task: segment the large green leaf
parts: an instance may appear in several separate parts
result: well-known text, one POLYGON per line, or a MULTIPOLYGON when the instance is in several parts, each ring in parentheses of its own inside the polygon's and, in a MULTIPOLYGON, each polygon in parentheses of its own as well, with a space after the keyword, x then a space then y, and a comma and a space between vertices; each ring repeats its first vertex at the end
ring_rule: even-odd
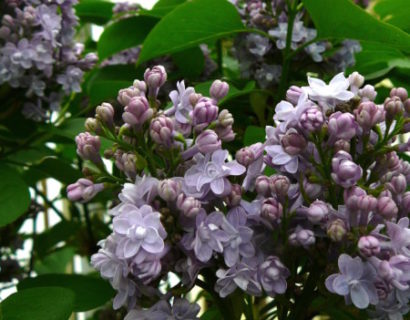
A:
POLYGON ((199 47, 193 47, 182 51, 174 53, 171 57, 178 68, 178 76, 184 78, 188 78, 193 79, 201 75, 204 68, 205 60, 204 55, 202 51, 199 47))
POLYGON ((194 0, 185 3, 177 7, 163 18, 151 31, 145 40, 142 49, 139 60, 140 63, 162 55, 177 52, 187 48, 192 47, 210 40, 223 37, 233 33, 243 31, 244 29, 241 19, 236 9, 232 4, 225 0, 194 0))
POLYGON ((388 23, 396 26, 402 29, 407 32, 410 32, 410 18, 409 20, 410 12, 410 6, 408 0, 378 0, 375 4, 372 9, 382 20, 388 23))
POLYGON ((319 38, 330 38, 343 39, 347 38, 379 43, 410 51, 410 35, 398 28, 394 26, 378 20, 353 3, 351 0, 303 0, 305 6, 311 16, 318 31, 319 38))
POLYGON ((85 311, 93 309, 102 305, 108 301, 113 297, 115 292, 108 282, 99 277, 95 277, 75 274, 46 274, 33 278, 28 278, 22 281, 18 285, 18 290, 24 290, 30 288, 53 286, 57 286, 67 288, 74 292, 75 297, 73 310, 78 312, 81 311, 85 311))
POLYGON ((35 261, 34 267, 34 271, 39 275, 43 274, 56 273, 66 273, 68 264, 73 261, 73 259, 75 252, 74 248, 70 247, 65 247, 57 250, 49 254, 42 258, 35 261))
POLYGON ((140 45, 142 43, 149 32, 158 21, 158 18, 150 16, 135 16, 117 21, 106 27, 98 42, 98 54, 100 61, 120 51, 140 45))
POLYGON ((82 175, 80 171, 73 168, 70 163, 59 158, 53 158, 50 157, 46 158, 38 164, 32 167, 32 168, 44 173, 46 177, 54 178, 64 184, 68 184, 73 183, 78 179, 82 177, 82 175))
POLYGON ((102 0, 81 0, 75 7, 76 14, 80 19, 81 23, 92 23, 102 25, 108 22, 111 18, 113 14, 112 10, 114 6, 113 2, 102 0))
POLYGON ((41 288, 36 288, 19 291, 11 295, 0 304, 2 315, 4 320, 57 320, 67 320, 70 316, 73 310, 74 298, 74 293, 70 290, 59 287, 43 287, 41 288))
POLYGON ((173 10, 179 5, 185 2, 187 0, 159 0, 148 13, 153 16, 162 17, 169 13, 169 12, 173 10))
POLYGON ((8 166, 0 162, 0 227, 9 224, 25 213, 29 206, 30 202, 30 196, 28 187, 24 180, 20 177, 19 173, 9 166, 8 166))
POLYGON ((266 133, 265 132, 265 128, 261 127, 253 126, 248 126, 246 129, 244 136, 244 145, 247 146, 258 142, 262 142, 262 144, 265 140, 266 133))

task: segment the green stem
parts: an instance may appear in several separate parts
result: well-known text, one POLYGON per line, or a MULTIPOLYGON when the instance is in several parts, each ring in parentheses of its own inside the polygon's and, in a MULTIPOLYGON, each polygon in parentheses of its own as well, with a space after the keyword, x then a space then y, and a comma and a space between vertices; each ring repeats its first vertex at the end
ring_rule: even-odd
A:
POLYGON ((63 215, 55 206, 46 196, 45 194, 41 192, 38 188, 34 187, 35 192, 39 195, 46 204, 58 215, 61 220, 65 221, 66 219, 63 215))

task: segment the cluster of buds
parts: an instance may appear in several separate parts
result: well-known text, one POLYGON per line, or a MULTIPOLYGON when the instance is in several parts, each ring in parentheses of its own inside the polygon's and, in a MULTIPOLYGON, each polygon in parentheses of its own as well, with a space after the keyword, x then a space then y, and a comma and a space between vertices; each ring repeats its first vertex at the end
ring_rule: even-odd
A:
MULTIPOLYGON (((399 157, 403 151, 408 151, 408 142, 392 144, 407 131, 409 120, 407 93, 400 88, 391 90, 392 99, 399 98, 403 107, 389 117, 391 99, 378 107, 367 95, 361 96, 363 82, 356 72, 347 79, 340 73, 328 85, 319 79, 309 79, 310 87, 292 87, 288 95, 291 101, 281 101, 276 107, 273 126, 266 127, 266 140, 242 148, 232 155, 223 147, 234 138, 232 115, 226 110, 219 110, 218 102, 225 97, 229 88, 227 83, 216 79, 210 88, 210 98, 200 95, 181 81, 170 95, 172 104, 164 110, 157 95, 167 78, 164 67, 158 66, 146 71, 144 81, 136 80, 131 87, 119 91, 118 100, 122 107, 122 124, 113 120, 114 109, 108 103, 97 107, 96 117, 87 120, 89 132, 80 134, 76 139, 78 154, 92 166, 88 176, 68 188, 68 196, 75 201, 86 201, 103 188, 124 185, 119 196, 120 203, 109 211, 113 218, 113 232, 101 245, 101 249, 92 258, 92 263, 119 293, 114 300, 115 309, 125 304, 129 309, 127 320, 137 315, 154 313, 160 303, 171 313, 170 301, 176 290, 163 293, 157 285, 172 272, 181 278, 176 288, 189 291, 202 275, 219 297, 229 299, 232 293, 271 297, 287 292, 288 281, 303 278, 297 270, 309 276, 322 268, 322 273, 329 272, 337 258, 340 272, 328 276, 324 286, 332 293, 350 297, 356 307, 364 309, 373 304, 379 314, 392 315, 393 306, 400 306, 399 312, 404 313, 408 304, 409 272, 410 268, 409 233, 410 194, 407 190, 410 179, 410 165, 399 157), (105 169, 100 154, 99 136, 113 143, 103 154, 113 160, 121 173, 114 176, 105 169), (309 257, 328 255, 325 265, 309 257), (304 253, 308 262, 301 269, 299 255, 304 253), (140 302, 145 304, 152 301, 152 307, 141 311, 140 302), (276 174, 268 175, 270 168, 276 169, 276 174), (379 291, 380 283, 385 290, 379 291)), ((198 309, 183 303, 195 316, 198 309)))

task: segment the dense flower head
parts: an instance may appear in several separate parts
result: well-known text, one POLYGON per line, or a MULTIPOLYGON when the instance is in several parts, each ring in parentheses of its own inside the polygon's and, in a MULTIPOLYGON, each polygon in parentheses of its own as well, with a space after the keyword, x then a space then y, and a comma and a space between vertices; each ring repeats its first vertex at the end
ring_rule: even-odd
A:
MULTIPOLYGON (((197 319, 198 307, 182 299, 195 285, 208 290, 215 299, 219 296, 225 302, 238 297, 252 301, 285 294, 296 301, 307 287, 311 287, 318 296, 338 295, 348 305, 400 319, 408 310, 410 295, 410 261, 409 194, 410 167, 403 157, 402 142, 398 142, 409 116, 402 112, 384 118, 385 108, 358 92, 364 88, 363 77, 355 73, 348 77, 340 73, 329 83, 310 78, 311 88, 295 87, 288 90, 288 100, 277 103, 271 125, 266 127, 266 139, 247 146, 226 142, 235 139, 232 115, 226 109, 221 111, 217 103, 226 96, 227 85, 221 81, 213 83, 209 97, 200 95, 181 81, 170 95, 171 101, 164 110, 159 93, 154 100, 145 81, 137 80, 133 86, 120 91, 118 100, 124 107, 121 117, 126 124, 111 122, 113 114, 109 104, 100 105, 92 121, 93 133, 82 133, 77 138, 78 152, 91 167, 84 171, 88 176, 67 188, 69 199, 82 202, 88 201, 103 188, 116 190, 118 196, 109 212, 112 217, 112 232, 92 259, 93 265, 117 292, 114 302, 115 309, 125 305, 128 309, 127 319, 197 319), (101 152, 114 162, 118 170, 111 174, 100 160, 100 138, 108 138, 116 142, 101 152), (167 281, 172 273, 178 276, 177 284, 171 287, 167 281), (127 113, 144 120, 136 124, 127 113), (164 283, 170 289, 164 292, 164 283)), ((157 95, 164 80, 162 68, 153 68, 146 72, 157 95)), ((408 99, 403 90, 396 89, 390 94, 399 99, 408 99)))
POLYGON ((78 23, 78 19, 75 14, 73 6, 76 2, 72 0, 56 1, 34 1, 24 0, 11 5, 11 1, 5 5, 8 14, 4 15, 0 28, 3 32, 0 38, 0 84, 7 83, 14 89, 21 88, 25 96, 23 111, 23 115, 37 121, 43 121, 49 118, 51 112, 58 110, 64 96, 76 92, 80 92, 82 79, 85 71, 90 69, 97 61, 97 56, 91 52, 83 56, 84 45, 74 42, 75 29, 78 23))

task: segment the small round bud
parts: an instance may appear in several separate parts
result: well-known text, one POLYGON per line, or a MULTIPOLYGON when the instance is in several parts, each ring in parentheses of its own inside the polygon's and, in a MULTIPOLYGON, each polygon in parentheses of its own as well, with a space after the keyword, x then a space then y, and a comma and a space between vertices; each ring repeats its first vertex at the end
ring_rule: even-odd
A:
POLYGON ((195 106, 202 97, 202 95, 197 93, 191 93, 189 97, 189 101, 192 106, 195 106))
POLYGON ((300 117, 300 124, 303 129, 309 132, 313 132, 317 131, 321 129, 325 120, 322 111, 315 107, 312 107, 305 110, 300 117))
POLYGON ((365 78, 360 74, 357 72, 353 72, 353 73, 349 75, 348 80, 350 84, 350 88, 352 92, 356 93, 358 90, 364 83, 365 78))
POLYGON ((362 98, 362 101, 374 101, 377 95, 377 93, 373 85, 365 85, 363 88, 358 91, 358 95, 362 98))
POLYGON ((132 98, 124 109, 122 116, 124 122, 136 128, 140 128, 147 120, 151 118, 153 114, 153 110, 151 109, 149 104, 146 98, 142 96, 138 96, 132 98))
POLYGON ((299 226, 298 226, 294 232, 289 236, 289 243, 294 246, 301 246, 306 248, 315 243, 315 237, 313 231, 308 229, 304 229, 299 226))
POLYGON ((104 183, 94 184, 91 180, 80 178, 76 183, 70 184, 67 188, 67 197, 72 201, 87 202, 93 198, 96 194, 104 189, 104 183))
POLYGON ((260 195, 267 196, 270 192, 270 180, 267 176, 261 175, 262 176, 258 176, 255 181, 255 188, 256 192, 260 195))
POLYGON ((101 105, 96 108, 96 118, 106 125, 107 127, 112 128, 113 128, 114 114, 114 109, 112 105, 108 103, 102 103, 101 105))
POLYGON ((328 131, 330 136, 336 140, 341 139, 349 141, 357 134, 358 125, 355 120, 354 116, 350 113, 343 113, 339 111, 334 113, 329 117, 328 126, 328 131))
POLYGON ((281 141, 282 146, 286 153, 287 153, 291 155, 297 155, 301 153, 306 147, 307 146, 307 142, 305 138, 295 130, 296 129, 290 128, 282 138, 281 141))
POLYGON ((221 149, 221 141, 218 136, 213 130, 208 129, 204 131, 197 137, 195 142, 200 152, 204 154, 209 153, 211 153, 217 150, 221 149))
POLYGON ((384 108, 386 112, 386 118, 391 120, 392 119, 397 115, 402 113, 404 109, 404 107, 403 103, 399 97, 393 97, 391 98, 386 98, 385 102, 384 103, 384 108))
POLYGON ((329 208, 328 204, 320 200, 315 200, 309 207, 307 211, 307 215, 310 222, 317 224, 325 221, 329 213, 329 208))
POLYGON ((170 146, 173 138, 172 134, 173 132, 173 121, 169 118, 164 115, 160 115, 151 121, 150 128, 150 135, 153 141, 159 144, 167 146, 170 146))
POLYGON ((219 108, 215 105, 211 99, 207 98, 201 98, 195 106, 193 110, 193 116, 192 114, 193 122, 194 126, 200 130, 202 130, 206 127, 213 121, 217 119, 218 115, 219 108))
POLYGON ((359 239, 358 243, 358 247, 361 254, 366 257, 370 257, 376 255, 380 252, 380 244, 378 239, 373 236, 369 235, 370 236, 363 236, 359 239))
POLYGON ((215 80, 212 84, 210 88, 210 96, 217 101, 218 101, 224 98, 227 94, 229 90, 229 86, 228 83, 225 82, 220 80, 215 80))
POLYGON ((77 153, 81 158, 85 160, 89 160, 97 164, 101 164, 102 160, 99 153, 100 145, 101 147, 100 138, 97 136, 92 136, 89 132, 81 133, 75 137, 75 141, 77 145, 77 153))
POLYGON ((282 198, 287 196, 288 195, 288 191, 290 187, 290 179, 283 175, 274 175, 269 178, 269 183, 270 191, 278 196, 282 198))
POLYGON ((354 186, 352 187, 344 190, 344 195, 343 193, 344 198, 344 202, 349 209, 352 210, 358 210, 358 202, 360 198, 360 197, 365 196, 367 195, 365 191, 358 187, 354 186))
POLYGON ((233 131, 232 126, 220 126, 218 125, 215 129, 215 131, 218 135, 220 139, 224 142, 229 142, 234 140, 235 138, 235 134, 233 131))
POLYGON ((337 153, 339 151, 344 151, 350 153, 350 146, 351 148, 350 142, 342 139, 338 140, 337 140, 334 145, 334 152, 337 153))
MULTIPOLYGON (((146 81, 142 81, 137 79, 133 81, 133 87, 139 90, 140 92, 141 93, 145 93, 147 90, 147 86, 145 82, 146 81)), ((140 94, 142 95, 144 94, 140 94)))
POLYGON ((357 181, 361 178, 363 171, 361 167, 352 161, 351 155, 344 151, 338 151, 333 158, 331 163, 332 167, 332 171, 331 176, 334 181, 338 184, 345 188, 348 188, 355 185, 357 181))
POLYGON ((228 110, 224 109, 219 113, 218 120, 219 124, 225 127, 230 126, 232 126, 234 122, 234 119, 232 115, 228 110))
POLYGON ((407 99, 403 102, 405 111, 407 114, 410 114, 410 98, 407 99))
POLYGON ((402 87, 397 87, 399 88, 392 88, 390 92, 390 96, 391 98, 396 97, 400 98, 403 102, 408 98, 408 93, 406 89, 402 87))
POLYGON ((177 207, 186 217, 193 218, 198 214, 201 209, 201 204, 198 200, 193 197, 187 197, 182 193, 177 197, 177 201, 176 203, 177 207))
POLYGON ((386 186, 392 193, 397 194, 401 194, 405 192, 407 187, 407 183, 406 178, 403 174, 397 174, 399 175, 394 175, 390 180, 390 182, 386 183, 386 186))
POLYGON ((253 152, 252 151, 249 147, 243 147, 236 152, 235 158, 239 164, 240 164, 246 167, 248 166, 255 161, 255 157, 253 152))
POLYGON ((393 199, 389 197, 380 197, 378 200, 377 208, 377 212, 382 216, 387 219, 389 219, 393 218, 397 216, 398 210, 397 206, 393 199))
POLYGON ((101 133, 101 130, 100 125, 96 119, 94 118, 87 118, 85 122, 85 127, 86 131, 87 131, 91 133, 97 133, 97 134, 101 133))
POLYGON ((356 117, 356 120, 359 124, 365 131, 369 131, 373 126, 380 122, 384 121, 384 110, 375 104, 371 100, 366 102, 362 102, 359 106, 354 112, 356 117))
POLYGON ((377 208, 378 200, 374 197, 370 195, 361 195, 363 196, 359 196, 357 200, 357 208, 360 210, 367 212, 369 212, 373 211, 377 208))
POLYGON ((145 94, 137 88, 133 86, 125 89, 122 89, 119 91, 117 99, 119 103, 123 106, 127 106, 130 102, 132 98, 142 96, 145 94))
POLYGON ((282 205, 274 198, 266 198, 262 205, 261 210, 261 216, 271 223, 276 222, 282 217, 283 211, 282 205))
POLYGON ((145 82, 149 89, 149 95, 153 97, 156 97, 158 93, 160 87, 166 82, 167 78, 167 74, 164 67, 160 65, 156 66, 151 69, 147 68, 144 74, 144 78, 145 82))
POLYGON ((327 234, 331 240, 335 242, 339 242, 343 239, 347 232, 346 227, 344 221, 340 219, 336 219, 329 224, 327 230, 327 234))
POLYGON ((168 201, 174 201, 180 193, 181 191, 181 183, 178 181, 170 179, 166 179, 159 182, 157 187, 158 189, 158 194, 163 200, 168 201))
POLYGON ((297 86, 292 85, 287 91, 286 94, 286 99, 290 102, 295 105, 297 105, 299 99, 303 91, 303 89, 297 86))

